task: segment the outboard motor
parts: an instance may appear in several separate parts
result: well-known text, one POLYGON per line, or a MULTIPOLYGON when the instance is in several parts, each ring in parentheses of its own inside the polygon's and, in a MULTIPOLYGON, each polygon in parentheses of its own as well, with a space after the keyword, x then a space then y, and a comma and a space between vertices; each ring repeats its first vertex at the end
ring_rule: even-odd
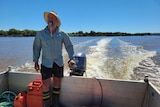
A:
POLYGON ((74 75, 79 76, 83 76, 83 75, 86 70, 86 55, 83 53, 78 53, 74 56, 75 64, 73 68, 71 68, 70 76, 74 75))

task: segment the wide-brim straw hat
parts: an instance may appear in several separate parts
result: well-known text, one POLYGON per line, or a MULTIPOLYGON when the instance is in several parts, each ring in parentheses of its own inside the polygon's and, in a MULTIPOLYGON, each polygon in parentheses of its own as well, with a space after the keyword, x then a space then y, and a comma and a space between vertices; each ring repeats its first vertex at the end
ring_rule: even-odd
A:
POLYGON ((58 28, 61 24, 60 20, 56 12, 54 11, 50 11, 52 12, 44 12, 44 18, 47 24, 48 22, 48 14, 52 14, 56 17, 58 22, 57 23, 58 28))

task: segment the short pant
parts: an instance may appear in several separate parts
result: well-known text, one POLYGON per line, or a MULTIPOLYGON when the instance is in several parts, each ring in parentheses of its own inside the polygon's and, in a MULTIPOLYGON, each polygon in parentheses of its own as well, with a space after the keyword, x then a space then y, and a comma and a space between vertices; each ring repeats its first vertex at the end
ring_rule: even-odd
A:
POLYGON ((60 78, 64 77, 63 76, 63 66, 59 67, 56 63, 54 63, 52 68, 50 68, 46 67, 41 64, 41 70, 42 80, 48 79, 49 78, 53 76, 60 78))

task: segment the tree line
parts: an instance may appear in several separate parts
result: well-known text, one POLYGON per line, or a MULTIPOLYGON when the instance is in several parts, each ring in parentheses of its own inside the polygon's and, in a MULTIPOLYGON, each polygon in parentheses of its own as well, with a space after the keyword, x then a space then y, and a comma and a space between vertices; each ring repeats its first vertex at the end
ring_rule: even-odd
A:
MULTIPOLYGON (((145 33, 133 33, 117 32, 96 32, 91 30, 90 32, 86 32, 80 31, 76 32, 68 33, 69 36, 137 36, 152 35, 160 35, 160 33, 147 33, 149 32, 145 33)), ((13 36, 24 37, 35 36, 37 32, 36 30, 27 30, 29 29, 22 30, 18 30, 13 28, 11 29, 7 30, 9 31, 0 30, 0 36, 13 36)))
POLYGON ((37 32, 38 31, 32 30, 27 30, 29 29, 22 30, 18 30, 13 28, 11 29, 7 30, 9 31, 0 30, 0 36, 17 36, 24 37, 31 36, 35 36, 37 32))
MULTIPOLYGON (((78 32, 73 33, 75 32, 71 33, 68 34, 71 36, 141 36, 148 35, 152 35, 152 33, 132 33, 118 32, 97 32, 93 31, 87 32, 80 31, 78 32)), ((159 35, 160 35, 160 33, 155 33, 159 35)), ((154 33, 153 35, 155 35, 154 33)))

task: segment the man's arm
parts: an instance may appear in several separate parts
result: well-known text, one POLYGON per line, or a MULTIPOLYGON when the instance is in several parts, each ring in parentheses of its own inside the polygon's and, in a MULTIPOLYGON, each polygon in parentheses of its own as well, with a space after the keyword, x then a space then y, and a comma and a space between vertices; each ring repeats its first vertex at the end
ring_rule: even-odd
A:
POLYGON ((33 45, 33 60, 35 63, 34 67, 37 72, 39 72, 37 71, 41 69, 40 68, 38 62, 40 56, 41 48, 41 41, 39 36, 41 35, 38 33, 37 33, 34 40, 33 45))
POLYGON ((65 35, 63 40, 65 48, 67 52, 70 59, 71 60, 73 60, 74 51, 72 42, 71 41, 68 35, 64 33, 65 35))

